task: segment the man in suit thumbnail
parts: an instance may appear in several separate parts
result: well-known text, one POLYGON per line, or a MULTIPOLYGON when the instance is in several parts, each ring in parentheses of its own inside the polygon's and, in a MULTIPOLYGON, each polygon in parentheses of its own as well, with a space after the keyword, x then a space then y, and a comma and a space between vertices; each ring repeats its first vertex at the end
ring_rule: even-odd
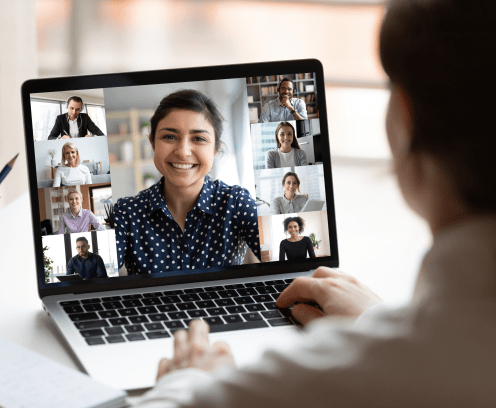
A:
POLYGON ((48 140, 52 140, 60 138, 65 139, 80 137, 89 137, 88 132, 89 131, 94 135, 103 136, 104 134, 96 125, 86 113, 80 113, 84 105, 82 98, 78 96, 71 96, 67 101, 67 106, 68 112, 57 116, 54 126, 51 131, 48 140))

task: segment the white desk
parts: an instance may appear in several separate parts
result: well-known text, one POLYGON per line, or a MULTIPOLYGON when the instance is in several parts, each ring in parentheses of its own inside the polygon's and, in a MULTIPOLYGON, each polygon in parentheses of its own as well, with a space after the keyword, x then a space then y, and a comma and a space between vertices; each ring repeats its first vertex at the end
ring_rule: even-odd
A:
MULTIPOLYGON (((363 165, 334 161, 334 181, 340 261, 341 269, 351 273, 378 293, 385 301, 398 304, 409 300, 420 260, 430 241, 427 226, 405 207, 392 175, 388 175, 386 165, 363 165)), ((70 367, 80 369, 65 343, 42 309, 37 291, 31 228, 29 199, 27 193, 0 211, 0 269, 1 273, 0 294, 0 337, 8 339, 70 367)))

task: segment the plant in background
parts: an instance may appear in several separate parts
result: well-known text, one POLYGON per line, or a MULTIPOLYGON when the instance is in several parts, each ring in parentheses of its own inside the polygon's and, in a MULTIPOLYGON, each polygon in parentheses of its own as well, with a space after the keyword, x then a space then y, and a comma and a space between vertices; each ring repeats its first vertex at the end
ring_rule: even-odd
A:
POLYGON ((50 248, 46 245, 43 249, 44 263, 45 279, 45 283, 50 283, 50 276, 53 270, 53 260, 46 255, 46 251, 50 248))
POLYGON ((313 233, 312 232, 309 236, 309 237, 311 240, 314 248, 318 249, 320 248, 320 244, 322 241, 323 240, 318 240, 316 239, 316 235, 313 233))
POLYGON ((56 150, 54 149, 49 149, 47 152, 47 153, 51 158, 53 160, 55 156, 56 152, 56 150))
POLYGON ((100 202, 104 204, 104 205, 107 217, 103 219, 109 224, 110 228, 115 228, 114 210, 113 205, 111 201, 112 196, 109 196, 111 197, 105 199, 101 199, 100 202))

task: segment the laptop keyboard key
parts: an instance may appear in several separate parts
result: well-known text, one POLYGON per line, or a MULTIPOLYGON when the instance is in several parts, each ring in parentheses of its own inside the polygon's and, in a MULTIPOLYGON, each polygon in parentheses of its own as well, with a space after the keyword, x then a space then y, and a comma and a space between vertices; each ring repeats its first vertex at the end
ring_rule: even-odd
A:
POLYGON ((100 329, 92 329, 88 330, 82 330, 80 331, 81 335, 85 338, 94 337, 104 336, 104 332, 100 329))
POLYGON ((202 288, 193 288, 189 289, 184 289, 184 293, 186 294, 197 293, 204 292, 204 289, 202 288))
POLYGON ((121 296, 111 296, 107 297, 103 297, 102 300, 104 302, 111 302, 120 301, 122 299, 121 296))
POLYGON ((177 304, 177 308, 182 311, 187 310, 192 310, 197 309, 197 307, 195 303, 191 302, 186 302, 188 303, 181 303, 177 304))
POLYGON ((181 320, 178 320, 174 321, 169 321, 164 323, 166 326, 167 327, 171 329, 181 329, 186 328, 186 327, 181 320))
POLYGON ((99 298, 90 298, 92 299, 87 299, 81 300, 82 305, 83 304, 100 303, 101 303, 101 299, 99 298))
POLYGON ((139 316, 135 316, 129 317, 130 322, 133 323, 148 323, 149 321, 150 320, 146 317, 148 316, 140 315, 139 316))
POLYGON ((124 317, 119 317, 121 318, 117 318, 109 319, 109 322, 113 325, 111 326, 116 326, 125 325, 129 324, 129 321, 124 317))
POLYGON ((76 328, 80 330, 96 328, 106 327, 110 326, 106 320, 91 320, 89 321, 79 322, 75 323, 76 328))
POLYGON ((271 310, 277 309, 276 303, 274 302, 266 302, 265 304, 264 302, 264 307, 265 305, 266 309, 271 310))
POLYGON ((237 315, 229 315, 225 316, 222 316, 225 321, 229 324, 230 323, 236 323, 243 322, 243 320, 241 316, 237 315))
POLYGON ((206 300, 217 299, 220 297, 217 293, 212 291, 213 292, 207 292, 201 293, 198 295, 202 298, 200 299, 206 300))
POLYGON ((265 284, 268 285, 272 286, 275 285, 285 284, 286 282, 283 280, 271 280, 269 281, 265 281, 265 284))
POLYGON ((162 303, 162 302, 159 297, 155 297, 153 298, 148 298, 142 299, 142 301, 143 305, 148 306, 157 305, 161 305, 162 303))
POLYGON ((109 335, 113 335, 122 334, 124 333, 124 331, 121 326, 117 326, 115 327, 111 327, 105 328, 105 332, 109 335))
POLYGON ((141 332, 145 331, 145 330, 142 325, 138 324, 134 325, 132 325, 124 326, 124 327, 128 333, 134 333, 141 332))
POLYGON ((168 316, 165 314, 152 314, 148 315, 148 316, 151 322, 157 322, 162 321, 169 320, 168 316))
POLYGON ((138 315, 138 313, 136 309, 132 308, 128 308, 126 309, 119 309, 118 311, 121 316, 131 316, 138 315))
POLYGON ((203 318, 204 321, 211 326, 216 325, 220 325, 225 324, 224 320, 219 316, 215 316, 217 317, 209 317, 203 318))
POLYGON ((196 294, 185 294, 179 296, 182 301, 184 302, 188 302, 197 301, 201 300, 199 296, 196 294))
POLYGON ((253 304, 247 305, 245 306, 248 311, 250 312, 254 312, 259 311, 266 310, 262 303, 255 303, 257 304, 253 304))
POLYGON ((261 312, 262 316, 266 318, 266 319, 281 318, 283 317, 281 313, 277 310, 271 310, 269 311, 261 312))
POLYGON ((94 338, 87 338, 85 339, 88 345, 92 346, 95 345, 99 345, 106 344, 102 337, 96 337, 94 338))
POLYGON ((115 317, 119 317, 117 311, 113 310, 110 310, 106 311, 102 311, 97 314, 103 319, 111 318, 115 317))
POLYGON ((223 315, 227 313, 225 309, 221 307, 219 308, 213 308, 205 310, 209 313, 210 316, 216 316, 223 315))
POLYGON ((75 322, 89 320, 95 320, 99 319, 99 316, 94 312, 90 312, 86 313, 74 314, 68 316, 70 319, 75 322))
POLYGON ((218 293, 218 294, 221 298, 225 298, 238 297, 239 295, 235 290, 231 289, 232 290, 224 290, 216 292, 218 293))
POLYGON ((151 298, 162 297, 163 295, 163 293, 161 292, 153 292, 151 293, 147 293, 142 296, 145 298, 151 298))
POLYGON ((269 319, 268 322, 271 326, 277 327, 278 326, 293 325, 293 322, 288 318, 276 318, 274 319, 269 319))
POLYGON ((102 305, 97 303, 93 304, 91 304, 83 305, 83 307, 86 312, 97 311, 102 311, 103 309, 102 305))
POLYGON ((141 300, 137 299, 129 299, 131 300, 126 300, 122 301, 122 304, 126 307, 138 307, 143 306, 141 300))
POLYGON ((267 323, 263 320, 259 320, 255 321, 241 322, 236 323, 232 323, 221 325, 210 325, 210 333, 221 332, 239 330, 252 329, 269 327, 267 323))
POLYGON ((241 297, 233 298, 234 301, 238 304, 243 304, 241 305, 255 303, 251 297, 249 296, 245 296, 247 297, 241 297))
POLYGON ((105 309, 108 310, 120 309, 124 307, 123 306, 120 301, 112 301, 110 302, 106 302, 102 304, 105 309))
POLYGON ((163 294, 164 296, 179 295, 184 293, 183 290, 170 290, 172 291, 167 291, 163 292, 163 294))
POLYGON ((163 303, 166 304, 173 304, 181 302, 180 298, 178 296, 172 295, 170 296, 165 296, 160 298, 163 303))
POLYGON ((137 310, 143 315, 154 313, 157 313, 157 308, 153 306, 147 306, 143 307, 138 307, 137 310))
POLYGON ((246 288, 252 288, 256 287, 265 286, 265 283, 263 282, 249 282, 244 284, 246 288))
POLYGON ((203 301, 199 301, 195 302, 198 307, 198 308, 203 309, 209 308, 216 307, 216 304, 211 300, 207 300, 203 301))
POLYGON ((131 333, 133 334, 128 334, 124 336, 130 341, 136 341, 145 340, 145 337, 140 333, 131 333))
POLYGON ((207 287, 203 289, 206 291, 217 291, 224 290, 224 286, 210 286, 212 287, 207 287))
POLYGON ((75 306, 67 306, 63 307, 64 311, 68 314, 83 313, 84 311, 82 307, 78 305, 73 305, 75 306))
POLYGON ((258 293, 256 289, 254 288, 246 288, 244 289, 237 289, 237 291, 240 296, 244 296, 257 295, 258 293))
POLYGON ((129 295, 125 295, 121 297, 125 300, 138 299, 139 299, 143 297, 141 294, 133 294, 129 295))
POLYGON ((216 299, 215 302, 217 305, 217 306, 221 307, 226 306, 230 306, 235 305, 235 302, 231 299, 216 299))
POLYGON ((149 331, 159 330, 163 330, 164 328, 164 327, 161 322, 158 322, 154 323, 150 323, 144 324, 145 328, 149 331))
POLYGON ((188 317, 185 312, 171 312, 167 314, 169 316, 171 320, 175 320, 188 318, 188 317))
POLYGON ((178 310, 176 306, 173 304, 167 304, 165 305, 160 305, 156 307, 160 312, 167 312, 176 311, 178 310))
POLYGON ((255 312, 256 313, 248 313, 240 315, 245 319, 245 320, 250 321, 260 320, 263 319, 261 315, 260 314, 255 312))
POLYGON ((232 284, 230 285, 224 285, 224 288, 227 289, 240 289, 246 287, 242 284, 232 284))
POLYGON ((125 338, 121 335, 110 335, 112 336, 107 336, 106 339, 109 344, 120 343, 125 342, 125 338))
POLYGON ((208 316, 207 312, 203 310, 193 310, 187 312, 190 317, 193 318, 198 318, 208 316))
POLYGON ((163 330, 164 331, 159 331, 149 332, 145 333, 148 338, 152 340, 152 339, 156 339, 165 338, 171 337, 169 333, 167 331, 163 330))
POLYGON ((277 290, 272 286, 267 286, 263 287, 260 287, 256 288, 256 291, 260 294, 262 295, 265 294, 277 293, 277 290))
POLYGON ((231 314, 234 314, 245 313, 246 311, 245 307, 240 305, 237 306, 227 307, 226 306, 226 310, 231 314))
POLYGON ((285 284, 283 285, 275 285, 274 288, 277 292, 278 293, 280 293, 284 291, 289 285, 290 284, 285 284))
POLYGON ((271 302, 274 300, 273 297, 269 294, 263 294, 265 295, 260 295, 252 296, 252 297, 256 302, 260 303, 271 302))

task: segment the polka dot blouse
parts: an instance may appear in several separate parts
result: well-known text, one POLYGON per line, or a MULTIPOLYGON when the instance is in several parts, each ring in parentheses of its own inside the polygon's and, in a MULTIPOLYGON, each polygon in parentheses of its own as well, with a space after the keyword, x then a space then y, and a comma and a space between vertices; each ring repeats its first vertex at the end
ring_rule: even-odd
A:
POLYGON ((137 196, 119 199, 115 205, 116 239, 119 262, 119 269, 125 264, 129 274, 165 273, 172 271, 235 265, 242 264, 248 245, 255 255, 260 259, 260 250, 257 211, 255 203, 247 190, 237 185, 229 186, 219 180, 213 181, 206 175, 204 184, 197 205, 187 214, 184 233, 173 218, 161 193, 163 186, 163 179, 149 189, 141 191, 137 196))

